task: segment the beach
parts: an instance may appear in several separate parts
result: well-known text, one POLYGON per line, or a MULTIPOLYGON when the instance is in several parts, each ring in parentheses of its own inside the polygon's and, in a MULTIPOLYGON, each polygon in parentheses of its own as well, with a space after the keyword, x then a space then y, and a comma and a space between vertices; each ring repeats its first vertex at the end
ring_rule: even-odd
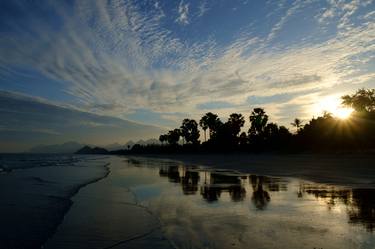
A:
POLYGON ((283 156, 207 155, 141 156, 99 156, 92 155, 75 157, 61 164, 61 157, 41 166, 34 161, 33 167, 12 170, 8 173, 0 175, 1 216, 2 232, 0 239, 0 248, 132 248, 311 248, 372 248, 375 243, 375 201, 375 190, 371 181, 373 172, 370 164, 371 158, 344 156, 346 163, 341 163, 342 170, 335 175, 324 175, 339 167, 339 159, 326 155, 311 163, 311 155, 288 157, 283 156), (349 157, 358 163, 350 178, 349 157), (315 178, 318 173, 321 177, 315 178))
POLYGON ((0 155, 2 167, 7 168, 6 173, 0 174, 0 222, 1 226, 0 241, 0 248, 8 249, 11 248, 40 248, 47 239, 52 236, 57 228, 72 205, 71 197, 75 195, 82 187, 100 180, 108 175, 109 171, 107 167, 107 162, 101 158, 96 156, 92 157, 68 155, 0 155))
POLYGON ((337 185, 328 185, 291 177, 275 177, 244 173, 238 170, 211 168, 169 159, 142 157, 112 157, 109 159, 111 172, 105 179, 84 188, 73 198, 73 205, 53 237, 45 243, 45 248, 250 248, 373 248, 375 237, 372 211, 375 207, 372 201, 375 193, 373 190, 359 190, 337 185))

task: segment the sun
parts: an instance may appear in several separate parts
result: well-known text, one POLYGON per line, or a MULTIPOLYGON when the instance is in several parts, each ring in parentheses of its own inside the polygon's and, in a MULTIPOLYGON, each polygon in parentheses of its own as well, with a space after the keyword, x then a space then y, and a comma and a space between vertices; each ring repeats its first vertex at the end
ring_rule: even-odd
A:
POLYGON ((320 115, 325 111, 329 112, 330 113, 335 117, 342 119, 348 119, 351 115, 353 111, 353 109, 344 107, 341 105, 341 100, 340 95, 332 95, 323 98, 317 102, 314 112, 315 114, 320 115))
POLYGON ((337 108, 335 113, 334 115, 341 119, 348 119, 351 115, 353 111, 351 108, 337 108))

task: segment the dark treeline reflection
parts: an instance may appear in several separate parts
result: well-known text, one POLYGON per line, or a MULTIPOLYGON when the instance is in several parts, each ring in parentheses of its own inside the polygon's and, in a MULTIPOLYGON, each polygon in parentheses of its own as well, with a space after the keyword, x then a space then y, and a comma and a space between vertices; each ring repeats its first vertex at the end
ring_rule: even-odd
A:
MULTIPOLYGON (((203 199, 209 203, 219 202, 225 192, 233 202, 249 201, 257 210, 265 210, 272 199, 272 192, 293 191, 288 189, 289 182, 283 178, 254 175, 247 175, 236 172, 220 170, 207 171, 196 168, 188 168, 176 166, 165 166, 160 168, 159 173, 160 177, 166 177, 169 181, 180 185, 184 195, 189 195, 200 194, 203 199)), ((346 207, 349 223, 362 225, 370 232, 375 231, 375 189, 341 189, 313 183, 301 183, 297 192, 295 191, 296 197, 295 202, 300 198, 304 198, 309 196, 313 196, 324 201, 329 209, 333 208, 337 205, 342 204, 346 207)))
MULTIPOLYGON (((172 162, 167 162, 161 163, 157 161, 149 160, 141 161, 130 159, 127 162, 134 167, 141 167, 158 168, 159 176, 165 178, 170 182, 180 186, 184 195, 199 195, 208 203, 218 203, 221 199, 226 200, 225 195, 233 202, 248 202, 259 211, 266 210, 272 201, 272 195, 275 193, 292 192, 295 198, 288 198, 289 201, 298 201, 298 199, 313 198, 324 201, 330 211, 337 206, 345 206, 349 224, 364 226, 367 231, 371 232, 375 232, 375 189, 357 189, 341 188, 320 184, 303 182, 292 186, 290 180, 278 177, 273 177, 250 174, 243 174, 237 171, 223 170, 205 170, 198 167, 185 167, 172 162)), ((312 201, 310 205, 315 205, 312 201)))
POLYGON ((218 201, 223 193, 228 193, 233 202, 244 201, 247 194, 251 194, 251 199, 254 205, 258 209, 264 209, 270 200, 270 194, 267 192, 280 191, 287 191, 287 183, 279 178, 274 178, 263 176, 252 175, 248 176, 236 172, 226 171, 203 171, 196 168, 186 168, 175 166, 164 166, 159 169, 159 177, 167 177, 170 182, 177 183, 181 185, 182 190, 185 195, 197 194, 199 192, 203 199, 209 202, 213 202, 218 201), (246 188, 247 185, 251 186, 252 193, 247 193, 246 188))
POLYGON ((300 193, 299 197, 302 197, 304 193, 308 194, 313 195, 317 198, 322 199, 326 202, 327 206, 331 209, 341 202, 347 207, 347 211, 349 219, 349 223, 356 224, 362 224, 368 231, 373 232, 375 228, 375 189, 336 189, 332 187, 327 187, 319 185, 305 184, 300 185, 300 193))
MULTIPOLYGON (((250 179, 253 190, 252 202, 253 202, 256 208, 261 210, 265 208, 270 200, 271 199, 269 193, 263 189, 263 182, 265 177, 261 176, 260 177, 258 176, 252 175, 248 178, 250 179)), ((280 188, 276 188, 277 190, 280 188)))

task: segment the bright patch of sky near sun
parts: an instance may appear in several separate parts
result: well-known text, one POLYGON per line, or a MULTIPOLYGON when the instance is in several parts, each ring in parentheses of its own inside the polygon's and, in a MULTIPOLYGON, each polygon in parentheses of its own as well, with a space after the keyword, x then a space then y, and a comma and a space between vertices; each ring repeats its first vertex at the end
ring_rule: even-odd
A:
POLYGON ((313 112, 316 116, 318 116, 325 112, 332 114, 332 115, 341 119, 345 119, 349 117, 353 111, 353 109, 351 108, 345 107, 341 105, 341 96, 337 95, 331 95, 321 99, 316 103, 314 107, 313 112))
POLYGON ((361 87, 375 87, 375 2, 370 0, 293 0, 271 1, 197 0, 167 1, 155 0, 139 1, 131 0, 29 1, 8 0, 0 2, 0 89, 44 98, 49 101, 85 111, 169 127, 177 126, 184 117, 198 118, 209 110, 225 117, 232 112, 240 112, 247 116, 255 106, 263 106, 270 115, 272 120, 287 125, 296 117, 306 120, 317 114, 316 106, 322 105, 321 100, 350 93, 361 87))

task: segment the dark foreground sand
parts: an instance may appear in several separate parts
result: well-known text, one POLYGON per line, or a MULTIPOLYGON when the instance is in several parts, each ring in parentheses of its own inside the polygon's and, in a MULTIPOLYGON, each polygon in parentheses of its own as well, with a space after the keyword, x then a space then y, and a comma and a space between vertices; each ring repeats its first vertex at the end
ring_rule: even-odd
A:
POLYGON ((184 163, 216 168, 237 170, 246 173, 274 176, 295 177, 320 183, 340 185, 356 188, 375 188, 375 154, 333 154, 329 155, 325 154, 272 155, 268 154, 255 155, 251 154, 184 154, 176 155, 142 155, 142 157, 157 158, 162 158, 180 161, 184 163))
MULTIPOLYGON (((29 168, 19 169, 15 169, 8 173, 0 174, 0 249, 39 248, 48 238, 52 236, 55 230, 61 222, 73 203, 71 199, 81 188, 94 183, 107 176, 110 171, 105 160, 81 160, 74 162, 70 162, 63 166, 40 166, 40 164, 47 161, 48 155, 45 161, 41 159, 36 160, 33 156, 25 156, 23 160, 28 163, 34 161, 37 166, 29 168)), ((57 156, 51 162, 59 162, 59 158, 64 156, 57 156)))

